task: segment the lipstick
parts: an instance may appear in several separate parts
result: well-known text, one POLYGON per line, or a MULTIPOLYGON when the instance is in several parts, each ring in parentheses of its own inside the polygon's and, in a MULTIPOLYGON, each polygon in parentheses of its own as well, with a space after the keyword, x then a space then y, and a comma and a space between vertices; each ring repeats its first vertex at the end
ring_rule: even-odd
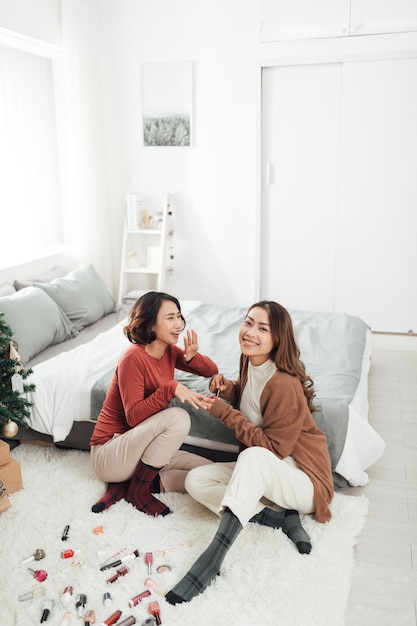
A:
POLYGON ((147 589, 146 590, 135 596, 131 598, 128 602, 129 607, 133 607, 135 606, 145 598, 151 595, 151 591, 147 589))
POLYGON ((122 610, 117 610, 112 614, 105 620, 102 622, 100 626, 111 626, 117 622, 122 614, 122 610))

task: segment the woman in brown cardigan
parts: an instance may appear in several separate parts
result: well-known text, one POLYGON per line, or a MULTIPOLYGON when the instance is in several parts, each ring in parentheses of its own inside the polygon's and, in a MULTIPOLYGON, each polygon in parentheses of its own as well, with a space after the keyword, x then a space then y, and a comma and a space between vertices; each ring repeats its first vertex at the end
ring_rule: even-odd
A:
POLYGON ((313 382, 305 371, 295 339, 291 318, 287 310, 276 302, 262 301, 251 306, 239 332, 241 351, 239 380, 233 381, 225 380, 221 374, 214 375, 210 382, 210 391, 228 402, 215 397, 206 400, 206 409, 235 432, 241 449, 236 463, 211 463, 191 470, 187 476, 185 486, 189 494, 221 517, 219 527, 211 543, 183 578, 166 595, 167 601, 173 604, 189 601, 204 590, 218 573, 226 553, 246 523, 250 521, 282 530, 294 543, 301 554, 308 554, 311 549, 310 538, 301 525, 299 514, 313 514, 318 522, 327 522, 331 516, 329 505, 333 497, 333 483, 330 459, 325 435, 316 425, 312 415, 314 392, 313 382))

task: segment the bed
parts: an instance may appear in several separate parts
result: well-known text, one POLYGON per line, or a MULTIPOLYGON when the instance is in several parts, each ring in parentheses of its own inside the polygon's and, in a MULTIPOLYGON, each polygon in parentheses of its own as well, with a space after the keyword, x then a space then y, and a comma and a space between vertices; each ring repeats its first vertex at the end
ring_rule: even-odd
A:
MULTIPOLYGON (((34 371, 28 380, 36 385, 35 391, 27 394, 32 403, 29 430, 20 430, 18 438, 45 438, 60 446, 89 450, 90 437, 118 359, 129 343, 123 332, 128 310, 116 305, 92 266, 87 265, 63 276, 23 285, 17 293, 29 289, 28 299, 46 295, 56 303, 72 325, 65 330, 66 338, 56 336, 52 343, 32 354, 24 344, 24 329, 17 338, 23 362, 34 371), (81 307, 83 297, 89 301, 89 306, 81 307), (81 292, 67 293, 68 286, 81 292), (98 309, 91 316, 91 307, 98 309)), ((371 333, 363 320, 346 314, 290 310, 297 340, 306 369, 314 381, 320 410, 313 414, 319 426, 326 432, 336 486, 365 485, 368 481, 367 469, 381 456, 385 447, 384 441, 368 422, 367 380, 371 359, 371 333)), ((200 351, 213 359, 226 378, 236 378, 239 358, 238 330, 246 313, 246 308, 237 306, 221 306, 193 301, 182 301, 181 305, 188 327, 198 332, 200 351)), ((188 407, 191 415, 191 428, 184 448, 201 451, 214 459, 237 454, 238 445, 233 433, 204 410, 195 411, 188 407)), ((193 389, 204 392, 208 390, 208 380, 177 370, 174 377, 193 389)), ((0 298, 0 308, 10 315, 10 301, 13 295, 0 298)))

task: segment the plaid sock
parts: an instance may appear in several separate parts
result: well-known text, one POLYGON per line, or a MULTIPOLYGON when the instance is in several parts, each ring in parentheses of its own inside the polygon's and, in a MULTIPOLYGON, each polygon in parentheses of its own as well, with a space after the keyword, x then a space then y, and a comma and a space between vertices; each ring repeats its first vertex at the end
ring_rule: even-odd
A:
POLYGON ((303 554, 308 554, 311 550, 311 545, 310 538, 302 526, 298 512, 294 510, 276 511, 266 506, 262 511, 251 518, 249 521, 274 528, 281 528, 284 533, 291 539, 296 546, 299 552, 303 554))
POLYGON ((159 474, 160 468, 155 468, 145 464, 140 460, 130 481, 124 498, 139 510, 149 515, 155 516, 160 515, 165 516, 172 512, 165 504, 153 496, 151 492, 154 479, 159 474))
POLYGON ((302 554, 308 554, 311 550, 311 541, 309 536, 302 526, 298 512, 294 510, 287 510, 285 513, 285 520, 282 529, 285 534, 294 542, 298 550, 302 554))
POLYGON ((108 483, 106 492, 105 492, 104 496, 93 505, 91 511, 97 513, 101 512, 115 503, 124 497, 128 483, 128 481, 117 483, 108 483))
POLYGON ((242 529, 242 526, 238 518, 234 515, 230 509, 226 508, 223 514, 217 531, 212 541, 205 551, 203 552, 187 573, 165 596, 166 600, 171 604, 176 604, 184 602, 188 602, 195 596, 202 593, 219 572, 220 568, 229 549, 242 529))

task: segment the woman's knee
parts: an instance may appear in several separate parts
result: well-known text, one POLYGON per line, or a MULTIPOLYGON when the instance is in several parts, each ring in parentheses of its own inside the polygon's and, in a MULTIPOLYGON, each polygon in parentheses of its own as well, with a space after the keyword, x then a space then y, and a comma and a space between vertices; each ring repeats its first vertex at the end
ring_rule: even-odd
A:
POLYGON ((184 409, 180 407, 171 407, 163 411, 168 419, 167 423, 167 427, 184 432, 187 435, 189 431, 191 426, 191 421, 189 413, 184 409))

